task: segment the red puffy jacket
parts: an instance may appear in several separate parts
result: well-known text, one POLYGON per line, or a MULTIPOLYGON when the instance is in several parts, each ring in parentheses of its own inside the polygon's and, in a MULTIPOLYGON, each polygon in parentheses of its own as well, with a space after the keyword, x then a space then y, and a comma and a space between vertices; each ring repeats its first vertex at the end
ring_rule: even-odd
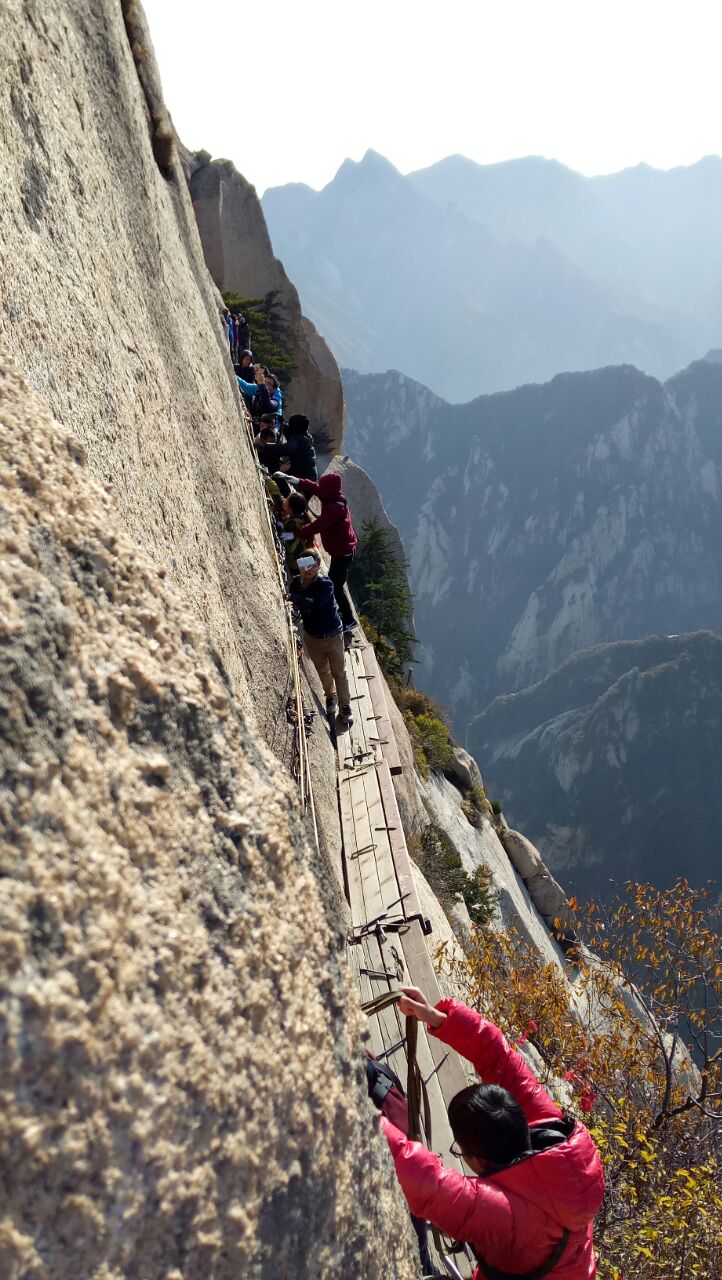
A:
MULTIPOLYGON (((408 1138, 386 1118, 380 1118, 386 1134, 400 1182, 412 1213, 431 1221, 450 1236, 473 1244, 487 1263, 501 1270, 520 1273, 536 1270, 551 1256, 565 1227, 571 1234, 561 1259, 548 1274, 556 1280, 589 1280, 597 1274, 592 1238, 592 1221, 603 1201, 604 1179, 600 1156, 587 1130, 579 1121, 569 1139, 501 1171, 478 1177, 467 1177, 444 1166, 438 1156, 408 1138)), ((431 1032, 471 1061, 484 1083, 496 1083, 507 1089, 523 1108, 530 1125, 560 1118, 560 1111, 516 1050, 512 1049, 498 1028, 458 1001, 446 999, 436 1006, 448 1015, 439 1029, 431 1032)), ((484 1280, 477 1267, 475 1280, 484 1280)))
POLYGON ((300 537, 305 540, 312 539, 316 533, 320 534, 322 545, 331 556, 341 557, 351 554, 355 548, 358 540, 352 525, 348 504, 342 492, 341 477, 335 473, 326 473, 318 482, 302 479, 298 486, 301 491, 308 494, 317 494, 321 502, 321 513, 317 519, 305 525, 300 531, 300 537))

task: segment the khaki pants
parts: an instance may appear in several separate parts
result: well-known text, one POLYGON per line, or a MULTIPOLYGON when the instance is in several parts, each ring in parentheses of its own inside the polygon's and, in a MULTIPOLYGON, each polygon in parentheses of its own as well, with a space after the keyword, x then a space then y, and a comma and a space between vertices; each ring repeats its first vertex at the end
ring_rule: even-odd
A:
POLYGON ((304 631, 304 643, 305 649, 317 670, 321 681, 324 693, 327 698, 334 694, 334 682, 340 706, 350 705, 350 691, 345 669, 345 653, 342 633, 324 638, 317 638, 304 631))

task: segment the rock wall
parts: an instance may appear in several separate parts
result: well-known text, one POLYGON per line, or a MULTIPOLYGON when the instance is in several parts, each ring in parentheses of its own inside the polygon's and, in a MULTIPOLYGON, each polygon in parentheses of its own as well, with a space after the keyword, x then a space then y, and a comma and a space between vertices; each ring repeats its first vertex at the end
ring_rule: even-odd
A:
POLYGON ((289 668, 283 604, 232 371, 183 173, 165 117, 152 52, 137 4, 124 4, 134 52, 118 4, 2 0, 0 139, 7 177, 0 212, 1 472, 0 716, 3 722, 2 859, 2 1164, 17 1173, 0 1211, 3 1278, 96 1274, 117 1277, 413 1275, 406 1215, 357 1075, 359 1029, 341 957, 343 916, 331 859, 339 853, 331 752, 317 769, 321 856, 310 849, 286 768, 291 741, 284 713, 289 668))
POLYGON ((357 1079, 356 1018, 346 1019, 350 985, 327 925, 291 789, 240 716, 198 625, 160 569, 123 529, 111 502, 87 472, 82 447, 58 425, 7 363, 0 366, 0 618, 1 863, 2 1023, 0 1159, 12 1173, 0 1212, 3 1277, 149 1276, 183 1277, 413 1275, 407 1260, 405 1215, 373 1141, 373 1122, 357 1079))
POLYGON ((311 322, 302 316, 298 293, 286 274, 283 265, 274 255, 264 216, 254 187, 241 176, 229 160, 212 160, 207 152, 187 156, 186 171, 206 261, 215 283, 222 292, 230 291, 244 297, 262 297, 271 292, 277 293, 276 305, 293 339, 296 370, 288 386, 285 409, 288 414, 299 412, 307 413, 312 421, 312 431, 326 437, 328 453, 335 453, 341 445, 345 409, 340 373, 332 353, 311 322))

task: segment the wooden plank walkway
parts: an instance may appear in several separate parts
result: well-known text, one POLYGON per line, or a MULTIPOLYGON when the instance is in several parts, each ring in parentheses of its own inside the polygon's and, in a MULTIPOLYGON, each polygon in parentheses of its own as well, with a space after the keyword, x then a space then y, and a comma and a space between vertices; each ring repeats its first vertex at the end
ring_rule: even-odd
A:
MULTIPOLYGON (((383 685, 373 648, 363 638, 347 652, 347 665, 355 724, 348 731, 337 726, 338 797, 342 832, 345 886, 353 923, 348 946, 349 961, 363 1001, 404 985, 417 985, 434 1004, 441 996, 426 942, 424 921, 391 777, 402 770, 383 685)), ((450 1153, 452 1138, 446 1109, 452 1097, 469 1082, 459 1056, 419 1026, 416 1061, 427 1084, 431 1117, 431 1132, 426 1141, 448 1166, 467 1172, 450 1153)), ((405 1020, 393 1006, 369 1018, 370 1051, 386 1058, 405 1084, 406 1080, 405 1020)), ((469 1262, 460 1256, 455 1261, 463 1277, 473 1274, 469 1262)))

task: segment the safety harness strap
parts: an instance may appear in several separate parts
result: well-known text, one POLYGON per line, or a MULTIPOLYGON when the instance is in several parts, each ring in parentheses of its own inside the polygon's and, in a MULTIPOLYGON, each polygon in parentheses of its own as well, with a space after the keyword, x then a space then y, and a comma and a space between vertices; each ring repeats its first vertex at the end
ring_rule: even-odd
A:
POLYGON ((543 1265, 533 1271, 522 1273, 513 1273, 497 1269, 483 1259, 478 1250, 472 1245, 471 1247, 483 1277, 487 1280, 541 1280, 548 1275, 560 1260, 566 1248, 570 1233, 565 1229, 553 1252, 543 1265))

